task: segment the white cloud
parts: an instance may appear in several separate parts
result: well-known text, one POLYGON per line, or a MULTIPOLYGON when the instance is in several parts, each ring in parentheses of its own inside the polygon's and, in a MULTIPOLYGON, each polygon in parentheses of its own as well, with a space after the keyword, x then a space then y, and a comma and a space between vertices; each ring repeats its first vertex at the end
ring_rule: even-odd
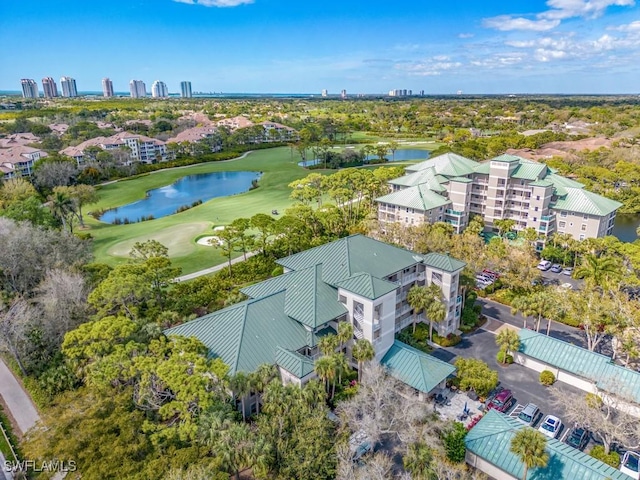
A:
POLYGON ((560 50, 553 50, 540 48, 535 50, 534 57, 537 60, 541 62, 547 62, 553 60, 563 59, 567 57, 567 52, 560 50))
POLYGON ((406 63, 401 63, 399 62, 394 65, 394 69, 403 71, 410 75, 417 76, 436 76, 440 75, 445 71, 451 70, 462 66, 463 64, 457 61, 451 61, 449 56, 443 55, 439 55, 427 59, 406 63))
POLYGON ((597 18, 603 15, 608 7, 613 6, 635 6, 635 0, 547 0, 546 4, 549 8, 549 10, 539 13, 532 19, 526 18, 522 16, 506 15, 502 15, 484 19, 483 24, 485 27, 503 31, 521 30, 526 31, 545 31, 553 29, 559 25, 562 20, 578 17, 592 19, 597 18))
POLYGON ((555 28, 560 24, 560 20, 544 20, 546 19, 532 20, 521 17, 515 17, 508 15, 501 15, 482 20, 485 27, 503 31, 519 30, 536 31, 546 31, 555 28))
POLYGON ((175 2, 188 4, 191 5, 199 5, 207 7, 233 7, 245 4, 252 4, 255 0, 174 0, 175 2))
POLYGON ((625 25, 621 25, 617 27, 611 27, 610 30, 614 30, 626 32, 640 32, 640 21, 635 21, 633 22, 625 25))
POLYGON ((602 16, 607 8, 611 6, 631 6, 635 5, 635 0, 548 0, 547 5, 552 8, 549 11, 540 13, 538 18, 555 19, 561 20, 574 17, 595 18, 602 16))
POLYGON ((458 38, 463 39, 473 38, 475 35, 472 33, 460 33, 459 35, 458 33, 458 38))
POLYGON ((527 56, 519 52, 505 52, 503 53, 499 53, 477 60, 471 60, 470 65, 477 67, 482 67, 490 69, 508 67, 522 63, 527 56))

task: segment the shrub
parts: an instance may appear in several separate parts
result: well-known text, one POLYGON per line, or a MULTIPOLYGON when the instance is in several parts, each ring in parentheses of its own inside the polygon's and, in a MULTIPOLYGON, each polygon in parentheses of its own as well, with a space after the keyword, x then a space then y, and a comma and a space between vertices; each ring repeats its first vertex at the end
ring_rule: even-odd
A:
POLYGON ((498 385, 498 372, 490 369, 486 363, 478 359, 460 357, 456 360, 455 365, 458 371, 457 375, 460 380, 460 388, 463 390, 473 389, 478 396, 485 397, 498 385))
POLYGON ((461 342, 462 338, 458 335, 452 334, 447 335, 446 337, 442 337, 437 334, 434 331, 433 336, 433 342, 443 347, 447 347, 454 346, 461 342))
POLYGON ((466 436, 467 431, 463 424, 459 422, 454 422, 453 426, 448 430, 443 433, 441 437, 445 448, 445 452, 447 459, 454 463, 462 463, 465 459, 466 448, 464 440, 466 436))
POLYGON ((509 354, 506 355, 506 362, 504 357, 506 353, 502 350, 501 350, 497 352, 496 358, 497 362, 501 364, 503 363, 512 364, 513 362, 513 356, 509 354))
POLYGON ((613 467, 614 468, 618 468, 620 461, 620 455, 616 452, 610 452, 609 454, 605 454, 604 446, 600 445, 597 445, 592 448, 589 455, 613 467))
POLYGON ((556 380, 555 376, 552 371, 547 370, 545 370, 540 373, 539 379, 542 385, 549 386, 554 384, 556 380))

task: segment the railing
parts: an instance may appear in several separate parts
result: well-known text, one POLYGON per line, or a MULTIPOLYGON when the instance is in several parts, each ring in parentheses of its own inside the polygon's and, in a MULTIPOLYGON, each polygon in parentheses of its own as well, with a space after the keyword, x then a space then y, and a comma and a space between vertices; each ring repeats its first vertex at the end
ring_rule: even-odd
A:
POLYGON ((555 220, 555 215, 550 215, 546 216, 541 216, 541 221, 549 222, 555 220))
POLYGON ((354 328, 358 328, 357 322, 360 322, 364 320, 364 315, 363 311, 359 310, 354 310, 353 316, 355 320, 354 323, 354 328))
POLYGON ((363 331, 358 329, 354 328, 354 336, 359 340, 363 339, 364 337, 363 331))
POLYGON ((464 212, 458 211, 451 209, 446 209, 445 212, 446 214, 459 216, 463 216, 464 214, 464 212))
POLYGON ((458 295, 456 298, 456 304, 460 304, 462 301, 462 295, 458 295))

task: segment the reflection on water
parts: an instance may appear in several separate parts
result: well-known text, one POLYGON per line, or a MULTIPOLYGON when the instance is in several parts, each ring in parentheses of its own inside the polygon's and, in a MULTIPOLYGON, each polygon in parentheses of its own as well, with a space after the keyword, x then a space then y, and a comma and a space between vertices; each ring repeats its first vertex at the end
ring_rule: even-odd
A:
POLYGON ((160 218, 175 213, 181 207, 189 206, 198 201, 204 202, 213 198, 227 196, 245 192, 249 190, 253 181, 261 177, 259 172, 239 171, 237 172, 218 172, 185 176, 180 179, 173 184, 148 191, 145 199, 107 211, 102 216, 100 220, 107 223, 122 222, 136 222, 145 217, 160 218))

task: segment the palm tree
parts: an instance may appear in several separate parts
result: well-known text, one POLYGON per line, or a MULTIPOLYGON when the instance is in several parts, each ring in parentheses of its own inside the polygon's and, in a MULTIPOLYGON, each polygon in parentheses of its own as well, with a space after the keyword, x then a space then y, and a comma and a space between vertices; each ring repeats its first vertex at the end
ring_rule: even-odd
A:
POLYGON ((417 322, 417 318, 418 314, 422 312, 428 305, 429 300, 427 291, 425 287, 415 285, 407 292, 407 301, 413 310, 413 328, 412 332, 415 333, 416 326, 417 322))
MULTIPOLYGON (((533 292, 527 295, 522 295, 515 298, 512 303, 512 313, 515 314, 518 310, 525 316, 537 316, 536 327, 536 331, 540 331, 541 318, 550 316, 553 313, 557 313, 558 298, 554 292, 542 290, 533 292)), ((526 328, 526 317, 525 324, 524 328, 526 328)))
POLYGON ((543 434, 531 428, 527 427, 518 431, 512 438, 510 446, 510 451, 518 456, 523 463, 523 480, 527 479, 528 470, 533 467, 544 467, 548 464, 549 456, 546 451, 547 439, 543 434))
POLYGON ((525 295, 521 295, 516 297, 515 297, 511 303, 511 314, 516 315, 517 313, 521 313, 523 317, 523 328, 527 328, 527 317, 534 314, 535 312, 531 307, 529 300, 529 296, 525 295))
POLYGON ((342 351, 344 345, 348 343, 353 337, 354 330, 352 324, 348 322, 339 322, 338 327, 337 338, 339 342, 340 351, 342 351))
POLYGON ((614 258, 607 256, 603 256, 599 257, 593 254, 588 254, 583 259, 582 265, 575 270, 575 278, 584 278, 586 282, 598 287, 603 287, 610 281, 620 277, 621 268, 619 264, 614 258))
POLYGON ((498 228, 499 237, 503 237, 513 229, 516 223, 515 220, 509 219, 499 219, 494 222, 494 226, 498 228))
POLYGON ((335 395, 336 379, 335 376, 337 377, 337 383, 341 384, 342 380, 342 375, 349 371, 349 365, 344 354, 340 352, 332 355, 332 359, 334 364, 336 375, 334 376, 332 397, 335 395))
POLYGON ((426 305, 425 314, 429 320, 430 330, 429 328, 430 341, 432 341, 433 327, 433 323, 440 323, 447 317, 447 308, 442 298, 442 292, 439 286, 435 284, 431 284, 426 288, 429 303, 426 305))
POLYGON ((251 390, 251 386, 250 377, 243 372, 237 372, 230 380, 230 387, 236 397, 237 397, 241 400, 243 421, 246 421, 246 414, 245 405, 246 397, 250 394, 251 390))
POLYGON ((412 478, 422 479, 423 478, 431 478, 433 474, 432 465, 433 465, 434 457, 432 449, 425 443, 421 442, 417 442, 409 445, 408 450, 403 459, 404 468, 412 475, 412 478))
POLYGON ((390 141, 388 145, 389 150, 392 152, 392 161, 395 161, 395 152, 398 148, 399 147, 399 143, 396 141, 390 141))
POLYGON ((333 373, 334 369, 333 360, 328 356, 323 356, 316 360, 314 367, 314 371, 323 382, 327 393, 329 390, 329 380, 333 377, 333 373))
POLYGON ((318 347, 321 352, 325 355, 330 355, 334 353, 339 344, 339 340, 337 336, 333 334, 329 334, 320 338, 318 342, 318 347))
POLYGON ((505 328, 497 334, 495 340, 497 345, 503 353, 503 364, 505 364, 507 355, 511 352, 517 351, 520 345, 520 342, 518 333, 510 328, 505 328))
MULTIPOLYGON (((258 369, 250 375, 252 385, 255 391, 260 394, 264 392, 267 386, 278 374, 277 369, 274 365, 268 364, 263 364, 258 367, 258 369)), ((256 407, 256 413, 259 414, 260 412, 260 399, 257 400, 256 407)))
POLYGON ((355 343, 352 349, 352 353, 353 359, 358 362, 358 382, 361 382, 362 371, 364 363, 372 360, 375 356, 375 352, 373 347, 371 343, 366 339, 358 339, 355 343))
POLYGON ((73 216, 75 212, 75 205, 73 199, 66 193, 62 191, 55 191, 52 196, 49 197, 49 204, 52 215, 60 220, 64 229, 69 228, 69 232, 73 234, 73 216))

